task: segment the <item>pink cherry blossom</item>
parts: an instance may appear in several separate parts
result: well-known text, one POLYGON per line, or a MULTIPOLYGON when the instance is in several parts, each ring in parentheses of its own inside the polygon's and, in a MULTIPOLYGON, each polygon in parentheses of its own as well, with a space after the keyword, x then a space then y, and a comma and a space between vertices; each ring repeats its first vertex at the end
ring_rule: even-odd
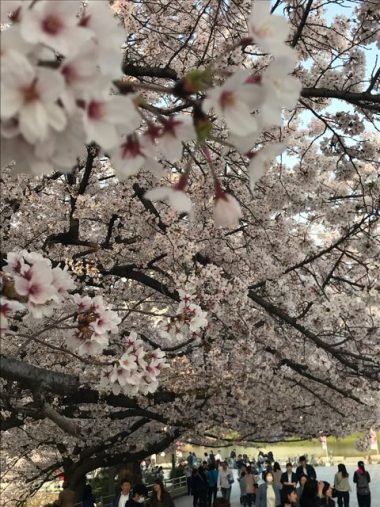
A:
POLYGON ((6 298, 0 298, 0 331, 4 331, 8 329, 8 319, 11 314, 22 311, 25 311, 25 307, 17 301, 13 300, 9 300, 6 298))
POLYGON ((43 304, 47 302, 56 295, 56 289, 53 284, 53 276, 51 271, 44 262, 36 262, 32 267, 21 276, 15 277, 15 288, 18 294, 22 296, 27 296, 30 302, 36 304, 43 304))

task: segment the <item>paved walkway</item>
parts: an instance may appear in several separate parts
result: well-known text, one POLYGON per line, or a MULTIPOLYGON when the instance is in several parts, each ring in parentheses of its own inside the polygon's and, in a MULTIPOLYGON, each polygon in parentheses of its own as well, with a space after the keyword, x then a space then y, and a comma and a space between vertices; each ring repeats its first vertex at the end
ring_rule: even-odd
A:
MULTIPOLYGON (((380 465, 367 465, 366 467, 371 477, 371 507, 380 507, 380 465)), ((317 476, 318 480, 323 480, 332 483, 337 469, 336 465, 331 467, 316 467, 317 476)), ((355 485, 353 484, 352 479, 356 467, 352 466, 348 466, 346 467, 349 474, 352 491, 350 495, 350 507, 358 507, 355 485)), ((231 507, 240 507, 240 492, 238 483, 236 480, 232 487, 231 498, 231 507)), ((175 499, 175 503, 176 507, 193 507, 191 495, 175 499)), ((237 476, 237 470, 234 471, 235 479, 237 476)))

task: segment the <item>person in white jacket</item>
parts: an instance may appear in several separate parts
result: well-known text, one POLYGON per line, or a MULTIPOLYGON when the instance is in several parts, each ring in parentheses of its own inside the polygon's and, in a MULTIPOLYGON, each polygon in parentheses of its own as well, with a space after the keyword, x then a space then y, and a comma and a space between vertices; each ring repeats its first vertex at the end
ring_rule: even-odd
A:
POLYGON ((230 501, 232 483, 234 482, 233 472, 228 466, 227 461, 224 461, 219 471, 218 476, 218 486, 221 490, 222 497, 230 501))

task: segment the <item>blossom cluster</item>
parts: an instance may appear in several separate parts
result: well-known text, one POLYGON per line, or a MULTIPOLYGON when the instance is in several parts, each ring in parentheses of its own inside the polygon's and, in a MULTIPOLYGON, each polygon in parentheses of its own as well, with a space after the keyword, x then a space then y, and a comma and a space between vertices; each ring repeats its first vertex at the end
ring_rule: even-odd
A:
POLYGON ((156 391, 158 384, 158 377, 162 369, 166 366, 165 357, 165 353, 159 349, 148 351, 144 349, 142 341, 137 338, 136 332, 132 331, 126 339, 126 351, 121 357, 106 373, 103 377, 100 383, 101 389, 106 390, 111 386, 111 390, 115 395, 123 393, 129 396, 133 396, 139 393, 146 394, 156 391))
POLYGON ((159 328, 159 332, 160 336, 169 340, 170 341, 176 341, 198 336, 201 331, 207 328, 208 323, 207 316, 207 312, 203 311, 200 306, 194 302, 194 297, 181 290, 179 292, 181 300, 177 309, 176 315, 170 317, 168 321, 161 321, 159 328))
POLYGON ((92 1, 81 7, 81 2, 53 1, 41 0, 37 2, 10 2, 8 6, 13 23, 1 32, 1 135, 3 139, 3 163, 16 162, 15 170, 37 174, 47 173, 53 170, 70 171, 82 155, 86 143, 96 142, 105 150, 116 148, 120 138, 120 128, 124 135, 132 132, 139 124, 139 118, 131 96, 117 96, 110 93, 112 80, 120 76, 121 46, 125 40, 125 31, 116 21, 106 2, 92 1))
MULTIPOLYGON (((298 100, 302 86, 300 81, 289 73, 293 72, 296 61, 296 51, 285 44, 291 28, 285 18, 270 14, 270 2, 266 0, 254 2, 251 15, 248 21, 249 37, 241 42, 242 46, 253 43, 259 45, 262 50, 273 55, 274 59, 262 73, 257 75, 248 69, 238 69, 219 86, 205 89, 206 95, 201 105, 204 115, 214 111, 218 117, 223 119, 230 133, 229 142, 236 147, 239 152, 249 159, 248 170, 252 190, 256 183, 266 172, 275 158, 285 149, 285 145, 278 143, 269 144, 255 152, 253 147, 259 136, 266 129, 282 125, 282 110, 294 108, 298 100)), ((239 203, 235 197, 225 192, 213 171, 215 183, 215 196, 214 221, 217 226, 238 226, 242 213, 239 203)), ((185 191, 187 184, 187 175, 185 175, 171 188, 159 187, 147 193, 146 197, 153 200, 166 200, 176 211, 187 212, 191 211, 191 202, 185 191)), ((196 92, 199 81, 204 85, 211 77, 212 69, 206 69, 202 80, 199 73, 191 73, 184 81, 184 88, 196 92)), ((212 161, 206 152, 206 157, 212 167, 212 161)))
MULTIPOLYGON (((214 61, 205 69, 192 71, 173 88, 172 93, 180 97, 202 92, 206 95, 197 99, 193 117, 181 114, 164 117, 159 115, 156 122, 137 112, 142 98, 127 88, 125 94, 117 95, 111 91, 116 79, 120 77, 121 47, 126 37, 125 29, 118 25, 107 3, 102 1, 76 2, 38 0, 13 2, 11 10, 12 24, 1 33, 1 133, 4 143, 2 153, 5 164, 15 163, 15 170, 43 174, 55 169, 63 172, 71 170, 83 154, 84 144, 95 143, 111 157, 112 166, 120 179, 137 174, 141 168, 149 169, 157 176, 163 174, 158 159, 163 158, 173 163, 182 158, 183 142, 196 141, 203 146, 211 131, 211 123, 207 115, 211 110, 224 120, 230 134, 230 141, 249 161, 248 171, 252 187, 265 173, 271 162, 285 147, 277 144, 256 152, 252 148, 259 135, 267 128, 282 125, 282 108, 294 108, 298 99, 302 83, 290 75, 296 62, 295 51, 285 44, 290 28, 285 18, 270 14, 270 1, 255 2, 248 23, 250 36, 241 40, 240 45, 256 44, 275 58, 261 74, 254 74, 250 69, 238 69, 220 86, 211 87, 212 81, 218 79, 214 61), (142 117, 147 122, 146 128, 138 133, 142 117)), ((215 189, 214 219, 217 226, 238 226, 242 213, 237 199, 223 190, 216 173, 212 167, 215 189)), ((185 192, 188 181, 188 172, 171 188, 157 187, 144 196, 152 200, 166 200, 176 211, 191 213, 192 202, 185 192)), ((118 81, 119 90, 123 89, 123 81, 118 81)), ((213 161, 206 155, 211 167, 213 161)))
MULTIPOLYGON (((29 314, 35 318, 50 317, 56 309, 66 303, 64 308, 71 311, 58 320, 62 323, 71 319, 72 324, 64 329, 65 345, 79 356, 92 356, 101 355, 108 346, 110 334, 118 333, 121 319, 115 311, 106 308, 102 296, 92 297, 69 293, 77 288, 68 270, 58 267, 53 267, 51 261, 37 252, 21 251, 7 253, 6 264, 1 273, 2 286, 0 303, 1 331, 7 331, 9 327, 9 317, 15 317, 18 312, 24 317, 29 314)), ((131 397, 139 392, 145 394, 156 391, 158 384, 158 377, 165 364, 165 354, 158 348, 152 351, 145 350, 142 342, 133 331, 127 339, 125 352, 109 371, 107 364, 101 382, 102 387, 111 388, 115 395, 122 391, 131 397)), ((54 328, 50 321, 48 329, 54 328)))
POLYGON ((68 291, 75 289, 75 284, 66 269, 62 269, 58 266, 52 267, 51 261, 38 253, 24 250, 17 252, 7 253, 6 264, 1 274, 2 280, 2 291, 0 309, 2 330, 8 329, 8 318, 16 312, 31 313, 34 318, 40 318, 52 315, 54 308, 62 302, 64 298, 68 296, 68 291))
POLYGON ((370 448, 370 437, 369 432, 366 432, 362 437, 358 438, 355 442, 355 446, 358 451, 363 452, 367 452, 370 448))
POLYGON ((80 355, 96 355, 101 353, 109 344, 109 334, 117 332, 121 320, 117 313, 105 307, 102 296, 98 296, 91 298, 87 296, 82 297, 78 294, 74 294, 73 299, 77 306, 76 330, 66 341, 67 346, 80 355))

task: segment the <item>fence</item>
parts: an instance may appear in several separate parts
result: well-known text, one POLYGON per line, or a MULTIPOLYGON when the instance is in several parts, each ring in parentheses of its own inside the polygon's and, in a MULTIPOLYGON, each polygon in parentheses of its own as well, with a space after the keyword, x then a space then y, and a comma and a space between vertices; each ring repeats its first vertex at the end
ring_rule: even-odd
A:
MULTIPOLYGON (((171 495, 174 498, 181 496, 187 493, 187 480, 185 476, 181 476, 173 479, 164 479, 163 482, 167 490, 171 495)), ((37 495, 27 503, 28 507, 42 507, 47 504, 52 503, 58 498, 59 491, 54 492, 44 492, 44 498, 37 498, 37 495)), ((96 498, 96 507, 112 507, 114 495, 110 496, 96 498)), ((153 484, 148 484, 150 485, 146 485, 150 497, 153 489, 153 484)), ((82 503, 80 502, 74 506, 77 507, 82 507, 82 503)))

